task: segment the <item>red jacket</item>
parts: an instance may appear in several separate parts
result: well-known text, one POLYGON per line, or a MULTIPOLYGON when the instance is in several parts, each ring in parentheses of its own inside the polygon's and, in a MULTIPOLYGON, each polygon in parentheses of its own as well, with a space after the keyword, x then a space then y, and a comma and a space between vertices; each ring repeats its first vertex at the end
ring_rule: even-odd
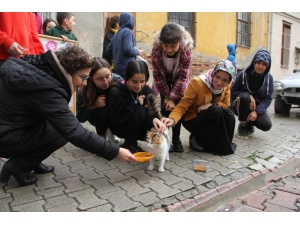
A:
POLYGON ((32 12, 0 12, 0 60, 6 60, 10 56, 7 51, 14 42, 16 42, 23 47, 29 49, 25 54, 32 54, 37 55, 45 52, 42 44, 39 39, 35 20, 34 16, 32 12))

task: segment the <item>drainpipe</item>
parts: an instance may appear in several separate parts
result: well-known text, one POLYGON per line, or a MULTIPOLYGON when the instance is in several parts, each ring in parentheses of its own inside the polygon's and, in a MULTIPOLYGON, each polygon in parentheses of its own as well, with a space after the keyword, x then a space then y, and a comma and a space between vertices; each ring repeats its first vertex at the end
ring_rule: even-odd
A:
POLYGON ((271 55, 272 49, 272 42, 273 26, 273 14, 275 13, 271 12, 269 14, 269 29, 268 44, 268 50, 270 53, 271 55))

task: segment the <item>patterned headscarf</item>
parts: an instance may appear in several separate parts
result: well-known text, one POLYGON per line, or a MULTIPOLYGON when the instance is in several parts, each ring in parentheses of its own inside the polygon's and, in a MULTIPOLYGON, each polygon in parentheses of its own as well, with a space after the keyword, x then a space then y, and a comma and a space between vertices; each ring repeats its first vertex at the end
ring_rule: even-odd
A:
POLYGON ((227 72, 230 76, 230 80, 231 82, 232 78, 236 71, 236 69, 232 62, 228 60, 222 60, 218 62, 213 69, 209 70, 205 76, 204 78, 202 75, 200 77, 204 82, 209 89, 214 93, 217 94, 223 91, 222 90, 217 90, 214 88, 212 79, 214 74, 218 71, 223 71, 227 72))

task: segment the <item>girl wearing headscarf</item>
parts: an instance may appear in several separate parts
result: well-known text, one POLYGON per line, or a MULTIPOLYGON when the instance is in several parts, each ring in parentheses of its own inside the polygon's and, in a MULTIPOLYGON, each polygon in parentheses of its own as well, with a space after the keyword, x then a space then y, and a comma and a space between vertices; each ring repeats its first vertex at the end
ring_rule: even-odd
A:
POLYGON ((272 123, 267 113, 267 109, 271 104, 273 93, 273 77, 270 73, 271 63, 271 57, 269 52, 264 49, 260 49, 255 55, 250 65, 238 74, 231 88, 232 109, 240 122, 238 129, 238 137, 244 139, 248 139, 248 135, 254 133, 254 126, 261 130, 266 131, 270 130, 272 126, 272 123))
POLYGON ((224 155, 233 154, 236 148, 236 144, 232 143, 235 125, 235 117, 229 108, 230 104, 230 88, 235 69, 234 65, 229 60, 222 60, 216 64, 216 66, 205 74, 196 77, 191 80, 182 98, 172 111, 168 118, 163 118, 162 121, 168 126, 175 126, 178 121, 182 118, 182 125, 191 133, 189 141, 190 141, 190 147, 195 151, 205 151, 215 154, 224 155))

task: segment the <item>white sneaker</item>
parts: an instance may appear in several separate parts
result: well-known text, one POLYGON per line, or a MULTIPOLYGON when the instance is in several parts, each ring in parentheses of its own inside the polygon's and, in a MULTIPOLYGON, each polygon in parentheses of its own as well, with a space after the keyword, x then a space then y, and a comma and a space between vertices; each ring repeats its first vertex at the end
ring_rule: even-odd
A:
POLYGON ((109 141, 115 142, 116 143, 120 143, 120 138, 119 138, 115 135, 111 133, 110 129, 108 129, 106 133, 107 139, 109 141))

